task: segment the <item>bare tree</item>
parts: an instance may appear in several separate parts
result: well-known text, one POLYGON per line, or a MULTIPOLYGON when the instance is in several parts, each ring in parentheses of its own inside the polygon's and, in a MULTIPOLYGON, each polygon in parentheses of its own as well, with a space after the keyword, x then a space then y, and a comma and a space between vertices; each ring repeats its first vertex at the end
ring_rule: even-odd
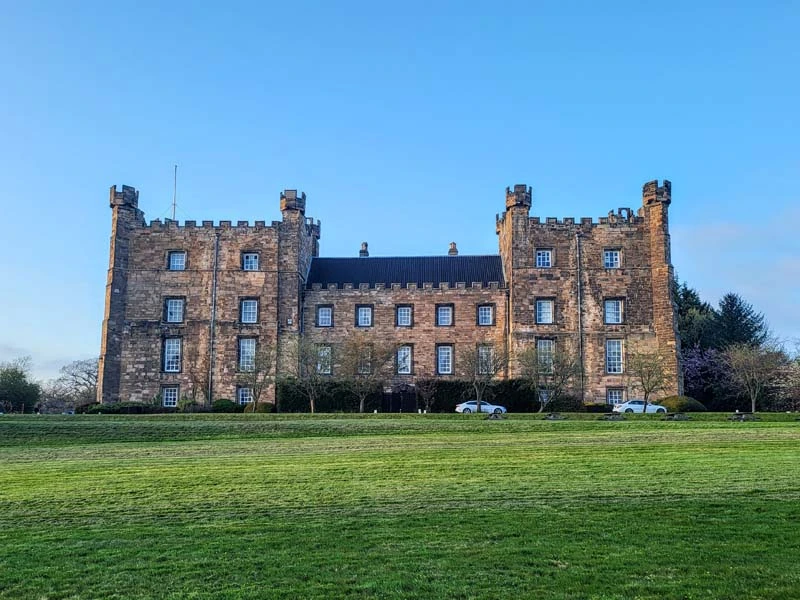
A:
POLYGON ((339 369, 337 373, 337 378, 342 381, 359 401, 359 412, 363 413, 365 409, 366 398, 378 388, 381 382, 390 375, 389 371, 394 359, 396 350, 395 344, 368 334, 364 332, 354 332, 342 343, 338 357, 339 369))
POLYGON ((60 374, 50 391, 57 391, 61 394, 67 396, 74 405, 88 404, 95 401, 97 394, 98 368, 98 358, 74 361, 60 368, 60 374))
POLYGON ((730 372, 731 379, 749 398, 751 402, 751 411, 756 412, 757 404, 768 387, 776 383, 780 373, 787 363, 787 358, 783 351, 773 346, 765 346, 761 347, 744 344, 736 344, 725 349, 725 356, 730 372))
POLYGON ((334 357, 333 348, 330 344, 316 343, 307 339, 296 338, 288 347, 285 358, 285 372, 281 375, 295 380, 301 392, 309 402, 309 409, 312 414, 316 412, 317 402, 321 397, 324 389, 329 385, 332 378, 334 357))
POLYGON ((555 403, 564 397, 571 387, 574 380, 580 376, 580 362, 577 354, 572 352, 553 341, 552 344, 539 348, 534 343, 527 346, 516 356, 522 385, 533 393, 539 404, 538 412, 542 413, 548 405, 555 403))
POLYGON ((502 350, 497 350, 494 345, 486 344, 480 344, 475 347, 462 347, 457 361, 457 365, 459 377, 471 384, 476 398, 476 412, 481 413, 481 405, 487 390, 494 382, 497 376, 505 372, 508 363, 507 354, 502 350))
POLYGON ((425 412, 431 412, 433 400, 437 390, 438 382, 435 378, 429 377, 416 380, 415 385, 415 391, 418 398, 422 400, 423 406, 425 412))
POLYGON ((634 349, 626 355, 625 366, 625 377, 629 388, 637 392, 641 391, 644 401, 643 414, 647 412, 647 406, 652 395, 665 389, 671 383, 664 367, 665 362, 662 356, 656 352, 645 352, 634 349))
POLYGON ((187 396, 193 405, 198 405, 203 404, 210 407, 212 400, 208 397, 209 389, 209 373, 207 368, 201 361, 192 363, 187 373, 192 385, 187 396), (199 402, 200 398, 203 398, 203 403, 199 402))
POLYGON ((264 392, 275 382, 275 350, 273 345, 260 339, 252 360, 242 365, 242 369, 237 378, 242 388, 250 389, 252 412, 256 412, 264 392))

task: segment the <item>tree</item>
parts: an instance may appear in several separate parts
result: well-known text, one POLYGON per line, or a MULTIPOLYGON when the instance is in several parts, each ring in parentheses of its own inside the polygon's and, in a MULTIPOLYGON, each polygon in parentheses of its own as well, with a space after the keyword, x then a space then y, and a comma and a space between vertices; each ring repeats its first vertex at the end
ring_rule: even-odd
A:
POLYGON ((202 404, 206 405, 210 408, 212 399, 208 397, 209 391, 209 374, 208 369, 204 363, 199 360, 191 364, 187 372, 191 385, 188 394, 188 398, 193 406, 201 404, 198 400, 202 397, 204 400, 202 404))
POLYGON ((497 376, 505 371, 508 361, 506 351, 498 351, 494 345, 480 344, 476 347, 462 346, 457 363, 460 378, 471 384, 475 395, 477 412, 481 413, 481 403, 487 390, 494 382, 497 376))
POLYGON ((260 401, 265 390, 275 382, 275 353, 273 345, 265 341, 261 341, 258 345, 252 360, 239 374, 238 380, 242 388, 249 389, 252 400, 251 406, 253 412, 257 412, 260 401))
POLYGON ((538 412, 543 412, 546 406, 557 402, 565 397, 574 380, 580 376, 581 372, 580 362, 577 354, 569 351, 554 342, 549 345, 539 347, 533 344, 526 346, 517 356, 520 378, 522 386, 530 391, 538 401, 539 407, 538 412))
POLYGON ((438 381, 434 378, 422 378, 415 381, 415 391, 418 398, 422 400, 423 408, 426 412, 431 412, 433 402, 438 386, 438 381))
POLYGON ((366 332, 352 332, 341 345, 338 358, 339 368, 337 377, 353 394, 358 400, 360 414, 365 411, 366 398, 377 389, 379 385, 389 374, 389 369, 393 362, 396 350, 396 345, 370 335, 366 332))
POLYGON ((642 393, 644 402, 643 413, 646 413, 648 403, 652 395, 665 389, 669 382, 664 365, 664 359, 659 353, 639 351, 633 349, 626 357, 625 373, 629 388, 642 393))
POLYGON ((765 391, 772 385, 776 384, 781 371, 787 363, 787 357, 781 350, 775 347, 760 347, 745 343, 737 343, 726 349, 725 355, 732 380, 748 397, 751 403, 751 412, 756 412, 757 404, 762 398, 765 391))
POLYGON ((724 349, 737 344, 744 344, 752 346, 760 346, 768 340, 770 333, 765 321, 763 314, 756 312, 752 305, 734 293, 728 293, 720 301, 715 322, 717 329, 717 347, 724 349))
POLYGON ((98 358, 74 361, 60 368, 61 375, 56 381, 59 390, 71 399, 74 405, 90 404, 96 401, 97 395, 98 367, 98 358))
POLYGON ((297 338, 289 346, 286 353, 285 368, 284 376, 295 379, 301 392, 309 402, 309 409, 312 414, 316 412, 317 403, 321 397, 325 388, 330 384, 332 378, 334 357, 332 345, 326 344, 318 344, 306 338, 297 338))
POLYGON ((41 391, 39 385, 30 379, 30 366, 31 362, 29 357, 24 357, 5 363, 0 364, 0 407, 5 411, 11 411, 27 412, 32 411, 39 399, 41 391))

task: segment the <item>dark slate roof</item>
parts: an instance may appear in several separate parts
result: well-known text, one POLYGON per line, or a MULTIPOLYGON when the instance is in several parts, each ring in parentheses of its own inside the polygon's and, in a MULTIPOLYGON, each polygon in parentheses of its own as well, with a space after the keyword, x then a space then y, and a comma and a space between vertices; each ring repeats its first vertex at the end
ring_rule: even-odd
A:
POLYGON ((474 282, 481 282, 484 286, 491 282, 498 282, 501 287, 505 285, 500 255, 468 256, 448 256, 393 257, 325 258, 313 258, 306 287, 310 290, 314 284, 320 284, 324 289, 330 284, 340 285, 351 282, 355 288, 364 282, 372 287, 377 283, 383 283, 387 288, 393 283, 398 283, 404 286, 409 283, 416 283, 418 287, 422 287, 423 283, 431 283, 435 286, 444 282, 454 287, 456 283, 463 282, 469 287, 474 282))

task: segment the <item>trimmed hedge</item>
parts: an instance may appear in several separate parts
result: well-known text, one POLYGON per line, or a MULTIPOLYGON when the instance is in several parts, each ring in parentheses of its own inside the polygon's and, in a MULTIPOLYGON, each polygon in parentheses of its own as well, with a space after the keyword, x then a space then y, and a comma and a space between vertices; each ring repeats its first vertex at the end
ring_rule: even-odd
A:
POLYGON ((219 413, 240 413, 244 411, 244 406, 238 404, 228 399, 218 399, 213 402, 212 407, 212 412, 219 413))

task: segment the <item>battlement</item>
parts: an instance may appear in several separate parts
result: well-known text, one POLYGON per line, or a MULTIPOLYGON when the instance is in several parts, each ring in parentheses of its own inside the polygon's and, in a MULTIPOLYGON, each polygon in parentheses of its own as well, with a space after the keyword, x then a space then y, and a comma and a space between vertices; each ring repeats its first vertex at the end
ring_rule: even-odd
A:
MULTIPOLYGON (((529 218, 529 224, 544 227, 552 226, 581 227, 594 227, 600 225, 637 225, 644 222, 643 216, 636 216, 630 208, 623 207, 617 209, 617 211, 610 210, 607 217, 600 217, 596 219, 591 217, 582 217, 577 220, 573 217, 565 217, 562 219, 555 217, 547 217, 543 219, 537 216, 529 218)), ((498 223, 503 222, 499 216, 497 218, 498 223)))
POLYGON ((400 290, 432 291, 436 290, 441 291, 465 289, 483 290, 490 289, 497 290, 506 288, 502 282, 495 281, 481 282, 462 282, 424 282, 420 285, 414 281, 405 284, 397 282, 386 283, 384 282, 362 283, 355 284, 351 282, 322 284, 314 281, 310 286, 311 291, 357 291, 361 292, 371 290, 390 292, 400 290))
POLYGON ((299 196, 297 190, 290 190, 288 189, 283 191, 280 196, 280 211, 294 210, 298 211, 302 214, 304 214, 306 206, 306 194, 302 191, 299 196))
POLYGON ((113 185, 110 189, 110 207, 121 206, 126 206, 134 208, 138 208, 138 201, 139 193, 133 186, 122 185, 121 191, 117 192, 117 186, 113 185))
POLYGON ((662 186, 658 186, 658 180, 653 180, 644 184, 642 192, 642 202, 645 206, 657 203, 669 204, 671 201, 671 182, 668 180, 664 180, 662 186))
POLYGON ((521 206, 530 208, 532 204, 532 188, 524 184, 514 185, 513 192, 510 187, 506 187, 506 208, 508 209, 515 206, 521 206))

